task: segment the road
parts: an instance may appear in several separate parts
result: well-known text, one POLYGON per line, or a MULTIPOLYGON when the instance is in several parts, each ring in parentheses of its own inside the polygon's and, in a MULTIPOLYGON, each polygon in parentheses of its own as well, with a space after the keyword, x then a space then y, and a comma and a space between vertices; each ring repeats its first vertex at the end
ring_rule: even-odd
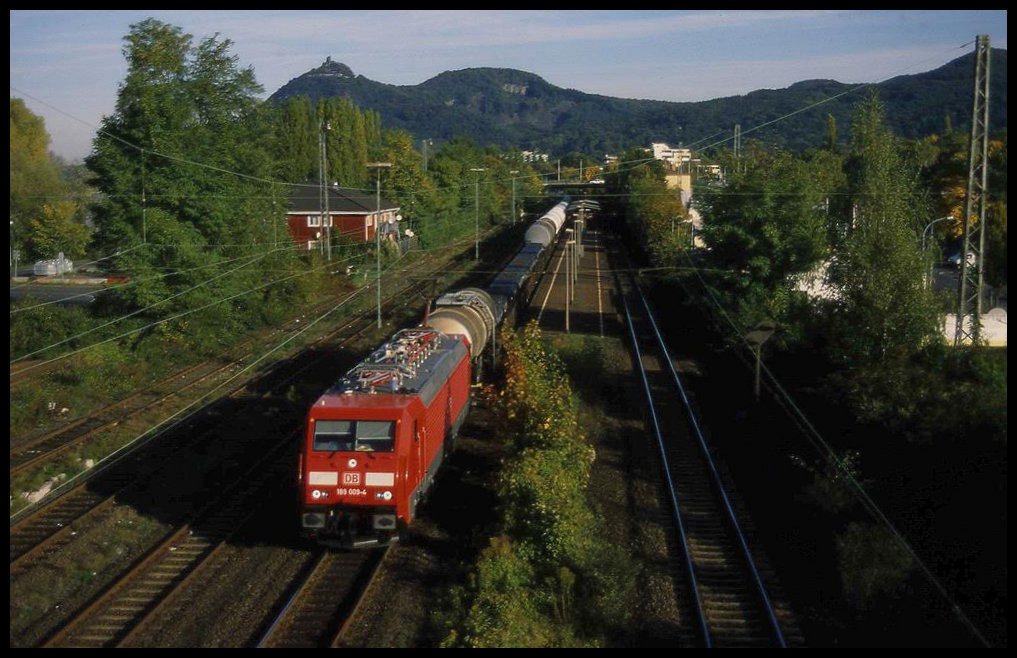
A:
POLYGON ((44 284, 28 282, 19 282, 12 281, 10 287, 10 302, 16 302, 30 297, 41 302, 59 302, 63 305, 72 306, 86 306, 94 301, 97 293, 107 287, 102 284, 70 284, 50 283, 44 284))

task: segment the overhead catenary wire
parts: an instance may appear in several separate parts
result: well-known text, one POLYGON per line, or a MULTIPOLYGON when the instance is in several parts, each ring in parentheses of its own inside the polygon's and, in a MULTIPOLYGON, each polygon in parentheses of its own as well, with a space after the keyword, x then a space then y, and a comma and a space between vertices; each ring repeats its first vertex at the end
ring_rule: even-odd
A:
MULTIPOLYGON (((72 356, 101 345, 118 340, 165 323, 267 288, 301 276, 305 276, 317 271, 326 270, 340 264, 355 260, 361 256, 357 254, 344 259, 325 263, 315 268, 306 269, 209 303, 142 326, 101 341, 64 353, 50 359, 38 362, 16 371, 19 376, 29 371, 72 356)), ((471 241, 472 237, 468 239, 463 237, 453 240, 447 244, 434 247, 435 250, 448 248, 471 241)), ((13 360, 12 364, 37 353, 68 342, 64 340, 13 360)), ((392 263, 386 266, 385 271, 389 270, 397 262, 403 259, 406 254, 402 254, 392 263)), ((102 327, 98 327, 82 333, 78 337, 84 335, 102 327)))
MULTIPOLYGON (((146 246, 146 245, 140 243, 120 250, 111 255, 101 257, 95 260, 79 265, 79 267, 86 267, 96 263, 105 261, 146 246)), ((11 289, 18 289, 27 286, 32 285, 33 281, 27 281, 11 287, 11 289)))
MULTIPOLYGON (((165 297, 147 306, 88 329, 84 331, 18 357, 10 361, 11 364, 21 361, 40 353, 78 339, 94 332, 105 328, 150 310, 164 303, 200 288, 212 282, 234 273, 265 258, 269 254, 261 254, 249 258, 246 262, 188 288, 165 297)), ((25 368, 22 372, 32 368, 25 368)))
MULTIPOLYGON (((959 46, 946 49, 895 71, 882 79, 874 82, 860 84, 837 94, 820 100, 781 116, 741 131, 741 137, 766 127, 785 120, 854 92, 881 84, 888 81, 930 61, 937 60, 943 54, 963 49, 974 42, 969 42, 959 46)), ((704 150, 724 144, 733 140, 734 136, 730 136, 701 148, 704 150)))
MULTIPOLYGON (((866 511, 892 534, 896 542, 915 562, 923 574, 934 588, 946 601, 957 618, 978 640, 985 647, 991 646, 989 642, 907 540, 862 485, 840 457, 782 385, 770 368, 763 364, 768 386, 774 391, 778 400, 803 432, 804 436, 824 459, 842 475, 866 511)), ((732 318, 702 275, 689 254, 683 250, 683 254, 711 302, 738 337, 742 345, 752 352, 751 347, 744 337, 747 333, 732 318)))
POLYGON ((189 159, 181 156, 165 153, 147 148, 135 143, 61 109, 41 99, 10 84, 10 89, 20 94, 96 131, 97 134, 104 135, 130 148, 137 150, 142 157, 146 154, 163 158, 179 163, 199 167, 253 181, 268 184, 293 187, 306 185, 298 183, 291 183, 275 179, 264 178, 189 159))
MULTIPOLYGON (((81 472, 62 482, 50 495, 56 494, 75 485, 79 480, 94 476, 96 469, 100 469, 123 457, 141 442, 153 438, 158 431, 169 426, 171 422, 178 424, 184 422, 203 408, 200 404, 250 370, 306 332, 370 287, 365 286, 348 295, 318 317, 297 330, 285 339, 218 385, 201 395, 185 406, 149 427, 117 449, 97 462, 92 468, 81 472)), ((327 263, 325 267, 335 264, 327 263)))
MULTIPOLYGON (((58 304, 94 294, 98 292, 105 292, 122 289, 150 282, 169 277, 192 273, 204 269, 218 267, 235 262, 242 259, 252 257, 249 253, 241 256, 184 269, 174 268, 168 268, 170 271, 153 276, 107 286, 98 291, 92 290, 86 292, 28 306, 21 306, 10 311, 10 316, 47 306, 58 304)), ((151 242, 141 246, 178 246, 176 245, 155 245, 151 242)), ((284 249, 274 249, 267 253, 286 250, 284 249)))
MULTIPOLYGON (((312 272, 332 267, 337 263, 344 262, 352 258, 323 264, 317 268, 301 271, 269 282, 219 299, 200 306, 145 325, 106 339, 34 364, 18 371, 19 375, 29 371, 69 357, 106 343, 118 340, 165 323, 255 292, 300 276, 306 276, 312 272)), ((10 363, 14 363, 30 355, 26 355, 10 363)))
MULTIPOLYGON (((301 187, 316 188, 316 184, 302 183, 294 183, 255 176, 171 154, 164 153, 143 147, 110 132, 14 86, 9 84, 10 89, 67 117, 131 148, 138 150, 140 154, 146 153, 184 164, 192 165, 262 183, 292 187, 301 187)), ((967 47, 971 42, 947 49, 901 68, 879 81, 862 84, 788 113, 784 115, 742 131, 742 136, 784 120, 853 92, 882 83, 907 71, 939 58, 942 54, 967 47)), ((702 148, 706 149, 726 143, 733 138, 728 137, 702 148)), ((370 190, 355 187, 338 188, 367 194, 370 190)), ((697 145, 719 133, 695 141, 692 145, 697 145)), ((460 190, 469 186, 468 182, 453 187, 460 190)), ((605 174, 618 173, 606 170, 605 174)), ((512 179, 498 179, 504 182, 512 179)))

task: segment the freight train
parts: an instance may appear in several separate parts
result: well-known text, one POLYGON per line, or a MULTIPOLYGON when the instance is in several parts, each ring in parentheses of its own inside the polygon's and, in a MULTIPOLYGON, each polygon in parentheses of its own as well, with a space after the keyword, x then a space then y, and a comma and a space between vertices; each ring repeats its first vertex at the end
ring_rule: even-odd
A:
POLYGON ((414 518, 470 408, 471 382, 487 345, 495 341, 497 327, 529 300, 565 222, 568 200, 557 204, 526 230, 523 247, 486 288, 467 288, 442 295, 422 326, 397 332, 320 396, 307 415, 299 469, 302 534, 322 544, 351 548, 385 545, 399 538, 414 518))

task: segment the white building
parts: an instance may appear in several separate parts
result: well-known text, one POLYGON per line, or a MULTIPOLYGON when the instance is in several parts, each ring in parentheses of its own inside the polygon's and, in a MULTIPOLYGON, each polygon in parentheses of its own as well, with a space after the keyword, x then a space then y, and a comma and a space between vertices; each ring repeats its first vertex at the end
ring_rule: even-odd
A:
POLYGON ((686 165, 686 171, 688 171, 687 167, 692 159, 692 153, 691 149, 683 148, 672 148, 666 143, 652 143, 651 148, 654 158, 665 162, 669 164, 671 168, 677 170, 682 168, 682 165, 686 165))

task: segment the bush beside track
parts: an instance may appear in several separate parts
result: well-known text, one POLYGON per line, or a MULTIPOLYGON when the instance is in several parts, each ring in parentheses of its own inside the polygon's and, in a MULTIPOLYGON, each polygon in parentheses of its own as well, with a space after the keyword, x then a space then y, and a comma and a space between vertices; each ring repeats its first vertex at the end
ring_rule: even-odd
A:
POLYGON ((442 624, 446 628, 443 647, 593 646, 603 643, 605 633, 625 618, 625 604, 632 581, 630 562, 605 540, 602 525, 590 503, 588 488, 594 452, 580 431, 574 396, 562 361, 543 344, 539 331, 533 323, 517 335, 508 335, 505 344, 504 379, 500 391, 487 387, 484 392, 498 416, 496 440, 504 444, 507 456, 496 479, 501 517, 498 531, 471 568, 466 585, 453 588, 449 595, 453 602, 442 624))

